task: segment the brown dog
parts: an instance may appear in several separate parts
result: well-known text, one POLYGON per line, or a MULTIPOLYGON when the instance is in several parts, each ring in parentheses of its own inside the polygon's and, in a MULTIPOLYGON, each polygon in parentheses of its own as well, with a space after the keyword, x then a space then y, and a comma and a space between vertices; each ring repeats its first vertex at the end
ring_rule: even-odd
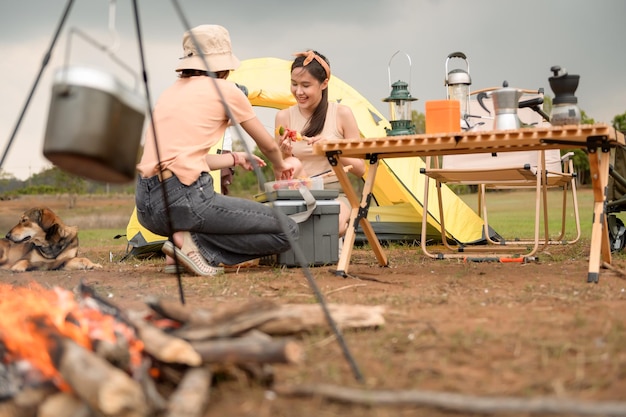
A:
POLYGON ((17 272, 22 272, 35 269, 48 270, 64 269, 73 270, 80 270, 102 268, 100 264, 93 263, 87 258, 77 257, 79 245, 77 231, 77 227, 67 226, 62 221, 52 210, 43 207, 30 209, 22 215, 17 225, 8 232, 5 239, 0 239, 0 267, 17 272))

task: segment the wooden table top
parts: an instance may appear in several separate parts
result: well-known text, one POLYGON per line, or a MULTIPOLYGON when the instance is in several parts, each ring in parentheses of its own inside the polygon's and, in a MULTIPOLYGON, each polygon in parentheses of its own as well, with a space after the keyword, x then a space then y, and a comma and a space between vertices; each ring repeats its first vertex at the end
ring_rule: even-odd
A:
POLYGON ((524 128, 515 130, 481 131, 471 131, 435 134, 422 134, 376 138, 323 140, 313 144, 313 153, 320 155, 339 152, 342 156, 366 158, 370 155, 383 154, 385 158, 394 157, 421 156, 453 154, 464 154, 488 152, 524 151, 529 150, 587 148, 590 139, 598 148, 603 141, 608 146, 625 145, 624 135, 608 124, 594 124, 590 125, 574 125, 524 128))

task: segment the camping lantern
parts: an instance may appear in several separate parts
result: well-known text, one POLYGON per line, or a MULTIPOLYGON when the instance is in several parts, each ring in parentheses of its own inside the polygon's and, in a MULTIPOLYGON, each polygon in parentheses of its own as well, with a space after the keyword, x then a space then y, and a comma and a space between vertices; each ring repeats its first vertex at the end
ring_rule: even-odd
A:
POLYGON ((468 115, 471 78, 469 74, 469 64, 465 54, 461 52, 455 52, 448 55, 446 62, 446 73, 445 84, 447 88, 447 100, 458 100, 460 103, 460 111, 461 119, 465 120, 468 115), (459 58, 464 60, 466 70, 462 69, 454 69, 448 72, 448 64, 451 58, 459 58))
MULTIPOLYGON (((383 99, 384 102, 390 103, 390 119, 391 129, 385 128, 387 136, 409 135, 416 133, 415 126, 412 122, 411 118, 412 112, 410 103, 418 99, 411 96, 409 89, 409 83, 399 80, 391 84, 390 66, 389 68, 389 79, 391 90, 389 97, 383 99)), ((397 51, 390 60, 390 64, 393 57, 400 51, 397 51)), ((410 65, 410 57, 407 55, 408 60, 410 65)))

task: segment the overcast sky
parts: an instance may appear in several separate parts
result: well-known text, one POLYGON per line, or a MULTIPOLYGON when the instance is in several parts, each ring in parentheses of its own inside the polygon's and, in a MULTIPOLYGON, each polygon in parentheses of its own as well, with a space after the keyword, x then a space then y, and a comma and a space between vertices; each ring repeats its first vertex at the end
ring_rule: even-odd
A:
MULTIPOLYGON (((220 24, 230 31, 235 54, 241 59, 269 56, 292 60, 292 52, 314 48, 329 58, 333 73, 356 89, 386 116, 389 108, 380 100, 389 95, 388 67, 393 80, 411 81, 411 93, 419 99, 412 108, 423 113, 425 101, 445 98, 444 76, 446 58, 450 52, 461 51, 467 55, 473 90, 500 85, 506 79, 512 87, 533 89, 542 87, 551 95, 548 80, 551 66, 559 65, 572 74, 580 74, 580 84, 576 93, 581 109, 598 122, 610 123, 614 116, 626 112, 626 55, 623 44, 626 28, 626 0, 316 0, 234 0, 230 1, 180 0, 179 4, 190 26, 209 23, 220 24), (402 51, 390 63, 390 58, 397 51, 402 51), (404 54, 411 57, 411 66, 404 54)), ((74 35, 69 49, 67 41, 69 28, 78 28, 105 45, 114 45, 109 30, 109 0, 75 0, 69 16, 2 169, 22 179, 50 166, 42 153, 53 73, 67 60, 70 65, 91 65, 118 74, 125 83, 133 79, 103 53, 74 35)), ((8 140, 35 80, 67 2, 63 0, 1 0, 0 22, 0 155, 5 152, 8 140)), ((181 53, 182 32, 187 29, 170 0, 137 0, 152 103, 175 78, 174 68, 181 53)), ((135 70, 141 71, 132 0, 117 0, 115 26, 120 38, 116 54, 135 70)), ((274 120, 259 111, 269 130, 274 120)))

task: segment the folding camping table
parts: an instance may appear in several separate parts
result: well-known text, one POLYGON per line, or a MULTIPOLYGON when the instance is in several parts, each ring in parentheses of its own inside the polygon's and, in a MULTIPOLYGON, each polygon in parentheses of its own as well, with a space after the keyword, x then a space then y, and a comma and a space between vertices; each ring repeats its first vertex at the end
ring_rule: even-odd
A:
POLYGON ((507 152, 529 150, 568 149, 578 148, 588 150, 594 201, 588 275, 587 282, 598 282, 601 262, 611 263, 610 244, 605 209, 611 147, 624 146, 624 135, 606 124, 543 127, 475 132, 470 131, 439 134, 425 134, 342 140, 323 140, 313 144, 313 153, 327 157, 352 207, 349 227, 344 238, 344 245, 338 262, 336 275, 347 276, 349 264, 359 223, 381 266, 388 266, 387 257, 367 217, 371 196, 379 161, 385 158, 417 156, 421 157, 460 154, 507 152), (350 182, 339 156, 364 158, 370 165, 360 198, 350 182))

